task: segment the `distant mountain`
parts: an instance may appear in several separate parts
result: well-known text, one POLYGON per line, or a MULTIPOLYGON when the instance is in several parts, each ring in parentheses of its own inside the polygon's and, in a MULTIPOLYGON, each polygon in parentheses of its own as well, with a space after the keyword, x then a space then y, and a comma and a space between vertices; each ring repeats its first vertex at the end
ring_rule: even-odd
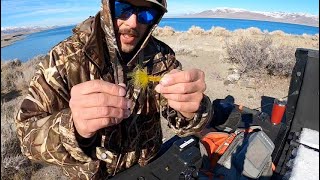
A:
POLYGON ((22 34, 37 32, 45 30, 55 28, 59 26, 39 26, 29 27, 23 26, 21 27, 1 27, 1 35, 9 34, 24 33, 22 34))
POLYGON ((190 13, 179 16, 177 17, 199 18, 220 18, 241 19, 247 19, 254 20, 271 21, 289 23, 306 25, 319 27, 319 16, 307 14, 305 13, 296 13, 274 12, 269 12, 249 11, 244 9, 230 8, 215 8, 217 9, 208 10, 196 13, 190 13))

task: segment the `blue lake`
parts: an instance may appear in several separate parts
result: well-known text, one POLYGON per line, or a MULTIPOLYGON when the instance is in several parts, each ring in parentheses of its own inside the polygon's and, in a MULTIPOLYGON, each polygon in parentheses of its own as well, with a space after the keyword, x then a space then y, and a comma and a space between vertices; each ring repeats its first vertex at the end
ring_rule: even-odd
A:
MULTIPOLYGON (((262 30, 262 31, 266 30, 270 32, 277 30, 280 30, 286 33, 291 34, 299 35, 306 34, 314 35, 319 33, 319 28, 317 27, 283 23, 249 20, 230 19, 214 18, 163 18, 159 25, 160 27, 169 26, 173 28, 177 31, 186 31, 192 26, 198 26, 206 30, 210 30, 213 26, 216 27, 223 27, 228 30, 232 31, 236 29, 245 29, 251 27, 256 27, 262 30)), ((23 61, 26 61, 40 54, 46 54, 52 47, 72 34, 73 26, 67 26, 35 33, 28 35, 25 39, 18 41, 12 45, 1 48, 1 60, 8 60, 17 58, 23 61)))
POLYGON ((164 18, 159 25, 161 27, 165 26, 169 26, 173 28, 178 31, 186 31, 193 25, 201 27, 205 30, 209 30, 213 27, 223 27, 227 29, 232 31, 238 29, 246 29, 252 27, 256 27, 262 30, 262 31, 266 30, 270 32, 276 30, 280 30, 286 33, 291 34, 301 35, 304 33, 313 35, 319 33, 319 28, 317 27, 293 24, 274 22, 264 21, 248 20, 234 19, 212 18, 178 18, 180 19, 172 18, 164 18))

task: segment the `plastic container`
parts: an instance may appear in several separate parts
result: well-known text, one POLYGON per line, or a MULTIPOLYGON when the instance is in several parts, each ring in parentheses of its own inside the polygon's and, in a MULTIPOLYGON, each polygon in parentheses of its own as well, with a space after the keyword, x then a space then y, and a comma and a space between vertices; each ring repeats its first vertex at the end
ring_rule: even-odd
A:
POLYGON ((273 105, 271 117, 271 123, 272 121, 273 125, 277 125, 281 123, 286 107, 287 102, 288 101, 284 100, 275 99, 273 105))

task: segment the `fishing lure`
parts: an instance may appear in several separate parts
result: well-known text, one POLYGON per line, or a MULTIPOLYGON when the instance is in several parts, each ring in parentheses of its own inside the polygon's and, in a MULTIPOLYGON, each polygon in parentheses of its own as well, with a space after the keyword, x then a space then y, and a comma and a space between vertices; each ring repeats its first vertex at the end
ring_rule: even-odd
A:
POLYGON ((140 67, 136 67, 133 71, 133 72, 128 74, 130 78, 131 77, 132 78, 130 82, 131 83, 136 87, 138 87, 142 89, 145 89, 151 81, 152 82, 158 82, 160 81, 162 77, 160 76, 158 76, 148 75, 147 70, 143 69, 140 67))

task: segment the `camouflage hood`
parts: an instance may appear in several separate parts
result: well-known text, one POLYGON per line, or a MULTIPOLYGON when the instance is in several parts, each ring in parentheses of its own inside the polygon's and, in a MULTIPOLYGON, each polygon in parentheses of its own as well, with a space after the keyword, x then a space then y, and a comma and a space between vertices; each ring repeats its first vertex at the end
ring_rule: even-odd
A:
POLYGON ((167 12, 167 5, 166 0, 145 0, 145 1, 153 3, 160 7, 164 12, 167 12))
MULTIPOLYGON (((102 2, 102 7, 100 13, 100 15, 101 27, 104 32, 105 36, 105 38, 109 52, 110 59, 112 63, 115 70, 116 70, 115 79, 116 83, 125 83, 124 76, 123 68, 121 64, 122 59, 121 58, 121 54, 119 48, 117 44, 117 40, 116 38, 112 15, 111 5, 110 4, 115 0, 101 0, 102 2)), ((138 44, 139 47, 136 48, 136 52, 132 59, 128 62, 131 63, 134 61, 142 49, 146 46, 149 39, 153 31, 157 26, 165 12, 167 12, 166 6, 167 8, 166 0, 145 0, 147 1, 155 4, 160 7, 159 8, 163 10, 163 12, 159 19, 150 29, 146 36, 144 41, 143 42, 138 44)))

